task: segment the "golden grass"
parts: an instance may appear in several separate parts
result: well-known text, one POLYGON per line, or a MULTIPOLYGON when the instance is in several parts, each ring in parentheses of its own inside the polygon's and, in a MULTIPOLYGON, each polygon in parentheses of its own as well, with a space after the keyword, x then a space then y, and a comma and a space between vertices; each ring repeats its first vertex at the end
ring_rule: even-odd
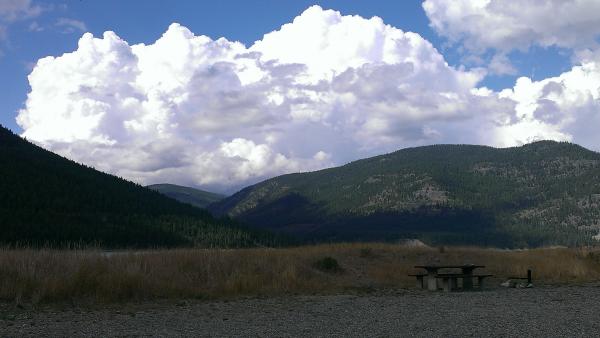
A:
POLYGON ((135 252, 104 253, 96 250, 62 251, 58 250, 0 249, 0 300, 21 302, 47 302, 80 301, 107 302, 169 298, 214 298, 246 296, 267 296, 289 294, 333 293, 361 290, 414 287, 414 279, 406 274, 417 271, 412 266, 426 263, 451 264, 474 263, 488 266, 485 271, 498 277, 496 282, 513 275, 524 275, 528 267, 534 271, 534 282, 547 284, 558 283, 584 283, 600 279, 600 249, 539 249, 516 251, 474 248, 448 248, 444 250, 375 243, 352 243, 310 246, 282 249, 202 250, 184 249, 135 252), (334 257, 342 269, 334 272, 320 271, 314 262, 325 257, 334 257))

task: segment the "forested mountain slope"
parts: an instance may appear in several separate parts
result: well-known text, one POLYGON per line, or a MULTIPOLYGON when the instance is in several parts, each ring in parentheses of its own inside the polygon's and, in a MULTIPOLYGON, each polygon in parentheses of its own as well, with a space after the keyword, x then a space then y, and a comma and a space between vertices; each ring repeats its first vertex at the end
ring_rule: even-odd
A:
POLYGON ((232 225, 230 221, 214 219, 207 211, 183 204, 136 184, 73 162, 30 143, 0 126, 0 245, 42 245, 61 246, 77 244, 94 244, 106 247, 142 247, 190 245, 205 247, 237 247, 278 244, 276 237, 266 233, 246 230, 232 225))
POLYGON ((194 188, 170 184, 153 184, 146 187, 183 203, 190 204, 200 208, 204 208, 210 204, 223 199, 226 196, 194 188))
POLYGON ((239 218, 257 226, 284 231, 308 238, 331 240, 418 238, 435 243, 458 243, 503 246, 534 246, 556 244, 572 245, 590 243, 600 227, 600 154, 574 144, 542 141, 518 147, 498 149, 484 146, 462 145, 437 145, 405 149, 392 153, 353 162, 343 166, 314 172, 285 175, 271 179, 247 188, 209 207, 213 212, 239 218))

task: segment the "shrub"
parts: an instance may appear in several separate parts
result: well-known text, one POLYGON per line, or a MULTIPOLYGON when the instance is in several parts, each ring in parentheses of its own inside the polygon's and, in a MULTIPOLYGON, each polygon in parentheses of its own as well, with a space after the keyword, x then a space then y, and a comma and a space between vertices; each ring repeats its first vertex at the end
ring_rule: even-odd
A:
POLYGON ((316 261, 314 265, 317 269, 327 272, 336 272, 341 270, 341 268, 338 262, 335 258, 327 256, 323 258, 316 261))
POLYGON ((363 258, 371 258, 374 256, 372 248, 368 247, 364 248, 361 248, 359 254, 360 257, 363 258))

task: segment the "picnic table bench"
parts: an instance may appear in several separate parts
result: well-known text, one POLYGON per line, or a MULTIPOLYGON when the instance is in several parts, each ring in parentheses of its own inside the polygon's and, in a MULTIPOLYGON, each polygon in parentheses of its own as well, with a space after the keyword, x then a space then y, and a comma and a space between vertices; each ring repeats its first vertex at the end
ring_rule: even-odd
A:
POLYGON ((522 280, 527 280, 527 283, 530 284, 532 283, 532 270, 530 269, 527 270, 527 275, 526 277, 516 276, 509 277, 509 280, 517 279, 522 280))
POLYGON ((465 264, 463 265, 419 265, 414 267, 424 269, 428 272, 426 273, 411 274, 408 276, 413 276, 417 278, 417 287, 434 291, 441 288, 445 291, 450 291, 458 288, 458 280, 461 279, 462 283, 462 289, 467 290, 473 289, 473 279, 477 277, 477 286, 481 289, 483 286, 484 279, 493 275, 487 274, 473 274, 474 269, 483 268, 486 266, 470 264, 465 264), (439 273, 443 269, 460 269, 461 273, 439 273), (437 286, 441 283, 440 287, 437 286))
POLYGON ((501 284, 504 286, 511 287, 528 287, 528 288, 533 286, 532 281, 532 270, 528 268, 527 272, 527 276, 526 277, 520 276, 513 276, 507 278, 509 279, 505 282, 501 284), (519 281, 526 281, 526 285, 522 282, 516 282, 519 281))

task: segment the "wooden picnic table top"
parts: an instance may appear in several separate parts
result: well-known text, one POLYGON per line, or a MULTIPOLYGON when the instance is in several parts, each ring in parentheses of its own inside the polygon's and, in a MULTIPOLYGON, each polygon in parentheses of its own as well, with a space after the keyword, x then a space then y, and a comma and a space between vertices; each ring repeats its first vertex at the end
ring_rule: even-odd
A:
POLYGON ((490 277, 494 275, 488 274, 477 275, 458 273, 446 273, 444 274, 438 274, 435 276, 440 277, 456 277, 461 278, 482 277, 490 277))
POLYGON ((465 269, 485 268, 485 266, 481 265, 468 264, 465 264, 461 265, 417 265, 413 267, 417 268, 421 268, 429 270, 438 269, 451 269, 449 268, 458 269, 456 268, 465 269))

